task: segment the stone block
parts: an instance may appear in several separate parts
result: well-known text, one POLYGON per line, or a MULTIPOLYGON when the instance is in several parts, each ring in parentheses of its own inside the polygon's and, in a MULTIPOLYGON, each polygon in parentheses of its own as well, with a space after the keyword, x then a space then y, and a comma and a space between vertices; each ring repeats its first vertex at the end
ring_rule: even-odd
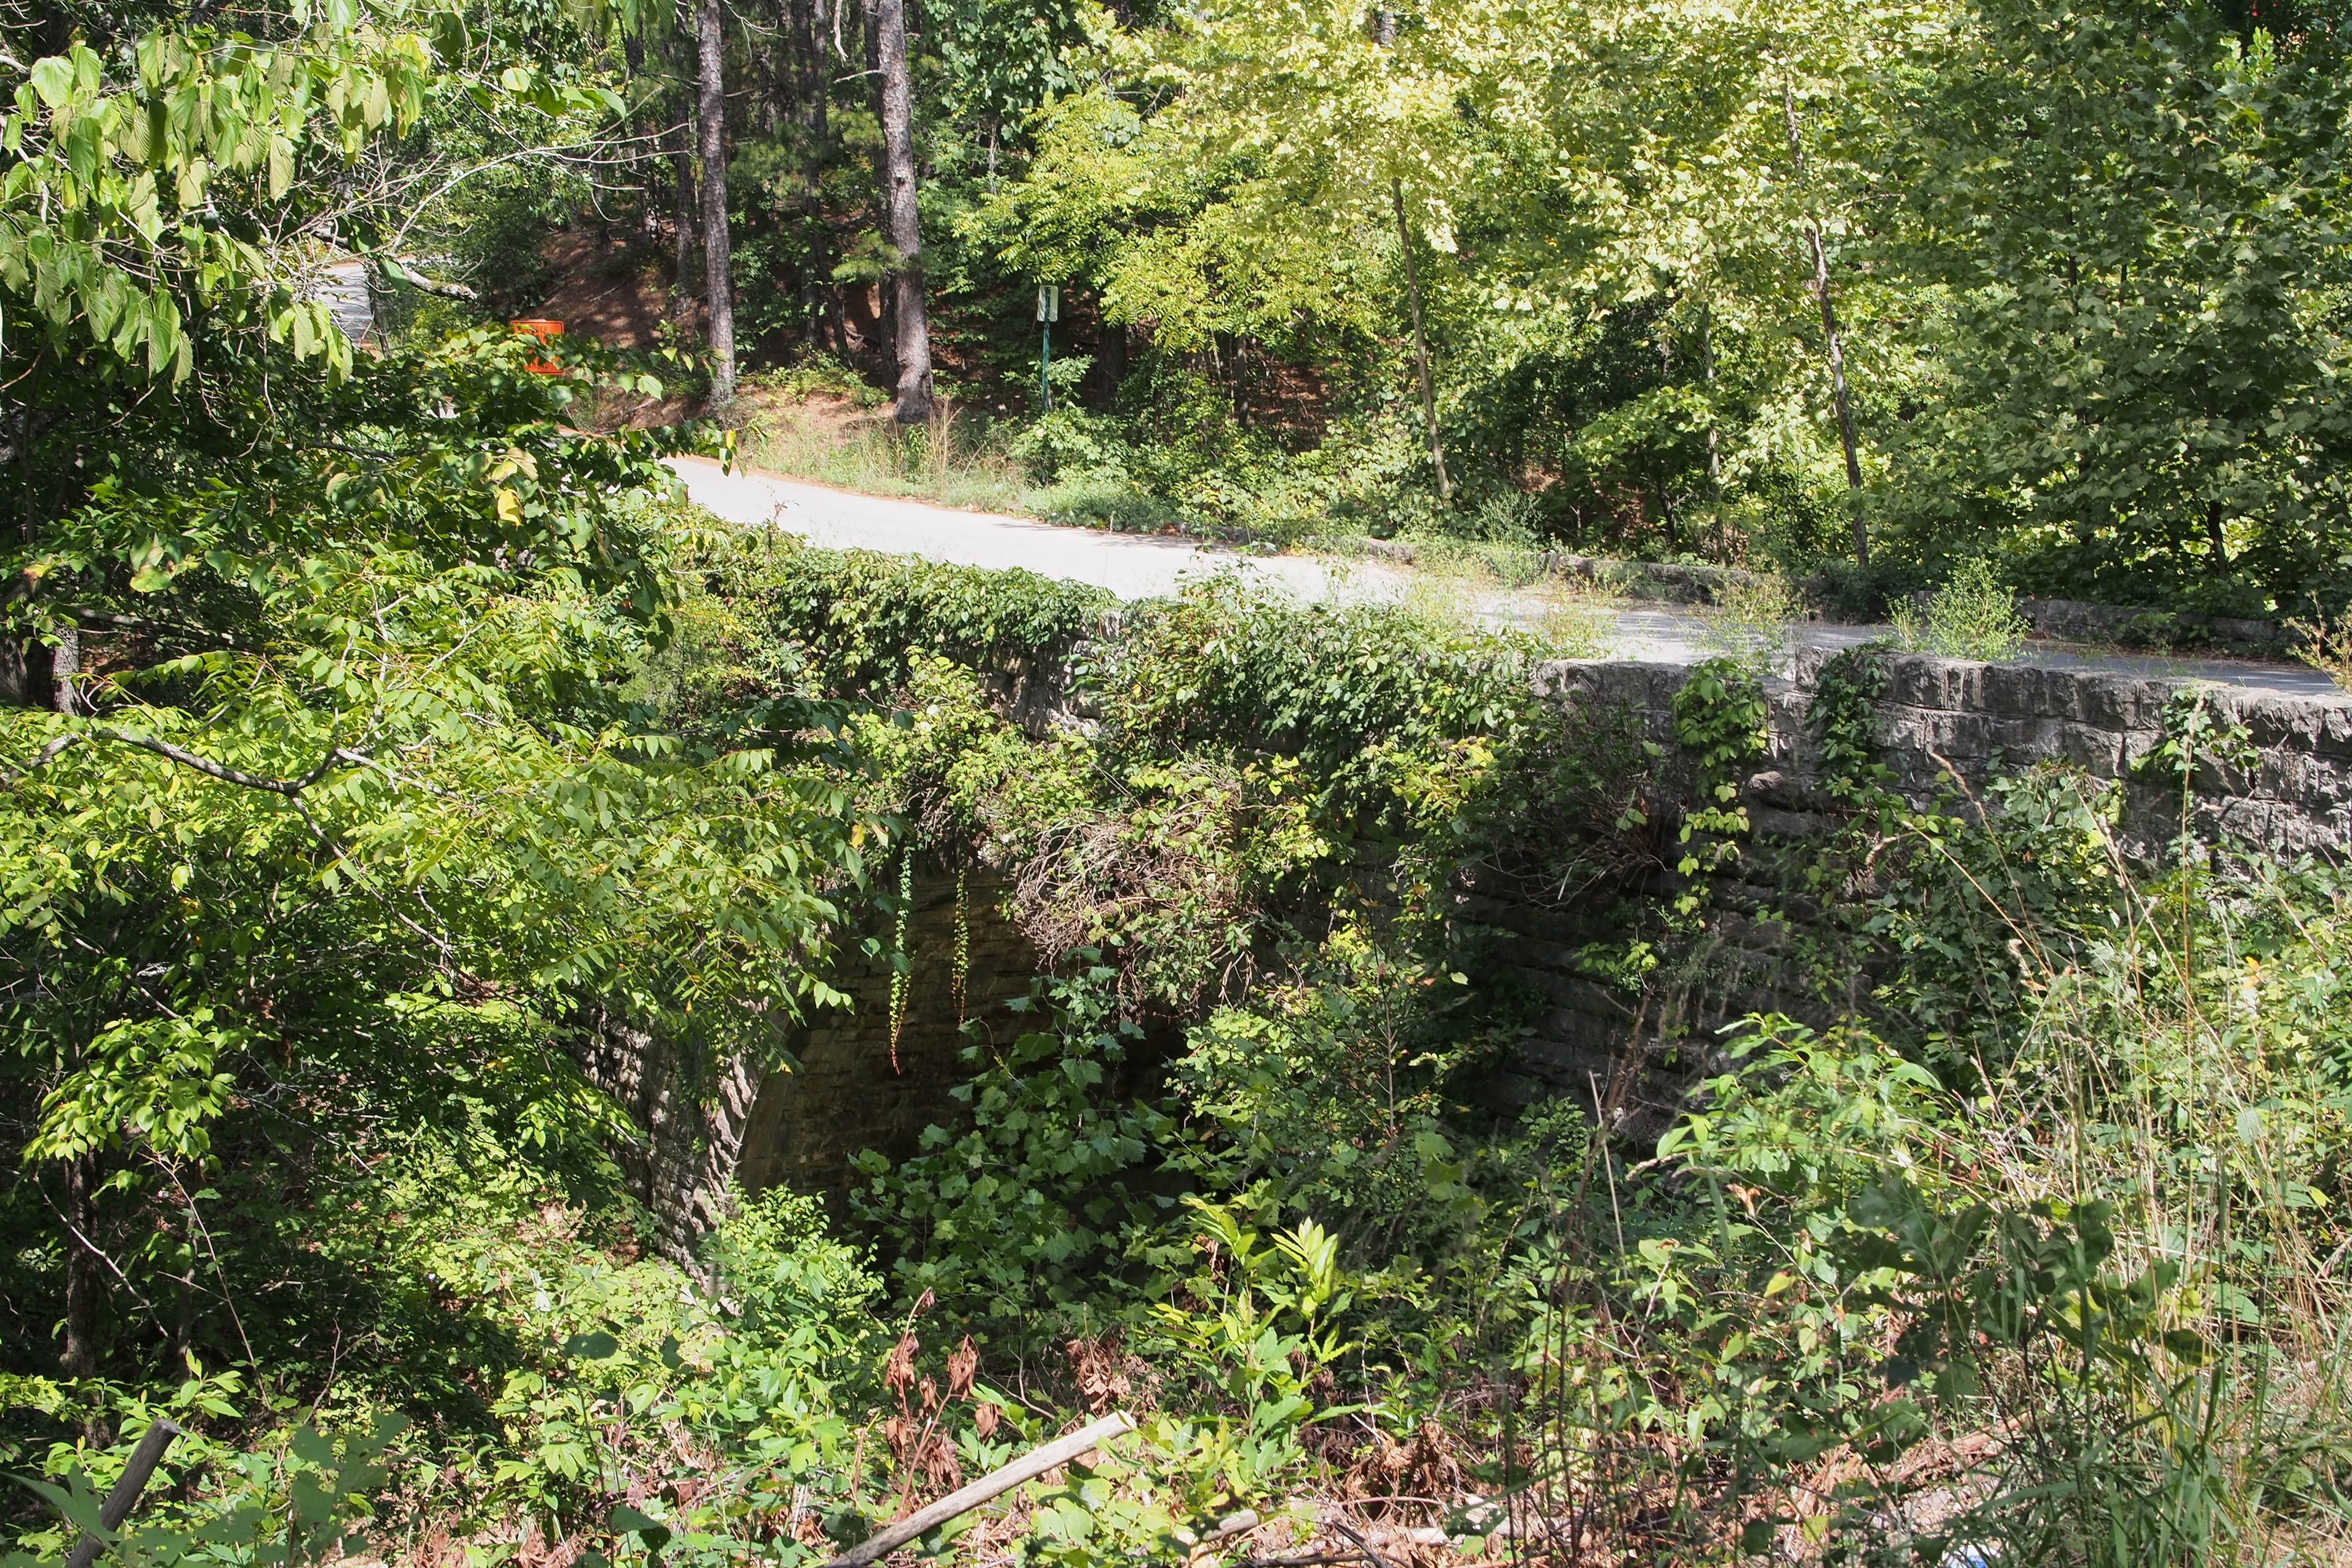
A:
POLYGON ((1890 657, 1886 666, 1889 679, 1884 700, 1920 709, 1953 710, 1983 709, 1980 692, 1983 665, 1969 661, 1951 660, 1921 654, 1907 654, 1890 657))
POLYGON ((2086 723, 2055 721, 2046 754, 2082 768, 2100 779, 2116 777, 2125 765, 2124 738, 2116 732, 2086 723))
POLYGON ((2313 739, 2314 750, 2324 756, 2352 759, 2352 703, 2340 699, 2322 700, 2313 739))
POLYGON ((1985 667, 1981 682, 1982 700, 1987 712, 2012 719, 2037 720, 2056 716, 2072 717, 2071 711, 2053 716, 2046 688, 2058 683, 2048 679, 2055 673, 2027 665, 1991 665, 1985 667))

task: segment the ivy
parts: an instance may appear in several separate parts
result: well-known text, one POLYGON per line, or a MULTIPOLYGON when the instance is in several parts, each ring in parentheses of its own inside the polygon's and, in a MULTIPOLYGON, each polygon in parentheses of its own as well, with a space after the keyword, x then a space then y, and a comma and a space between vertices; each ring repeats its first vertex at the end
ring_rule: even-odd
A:
POLYGON ((1816 677, 1815 690, 1807 713, 1807 724, 1817 735, 1822 784, 1835 799, 1856 806, 1883 797, 1894 774, 1878 758, 1874 706, 1888 686, 1888 673, 1877 648, 1865 647, 1844 650, 1825 662, 1816 677))
MULTIPOLYGON (((1717 658, 1696 665, 1673 699, 1672 714, 1676 740, 1693 755, 1693 800, 1681 828, 1680 842, 1686 847, 1675 869, 1685 878, 1703 877, 1738 858, 1738 839, 1751 831, 1747 807, 1738 801, 1743 766, 1764 752, 1768 736, 1769 708, 1760 684, 1729 659, 1717 658)), ((1696 889, 1683 900, 1686 913, 1696 909, 1700 892, 1696 889)))
POLYGON ((2199 682, 2173 690, 2168 697, 2159 721, 2160 740, 2133 764, 2143 776, 2164 776, 2186 785, 2200 762, 2221 768, 2243 772, 2255 764, 2260 755, 2246 727, 2215 710, 2213 688, 2199 682))
POLYGON ((1403 769, 1433 763, 1442 749, 1474 734, 1511 745, 1538 718, 1528 682, 1536 648, 1522 638, 1494 637, 1392 605, 1291 605, 1260 594, 1237 577, 1223 576, 1136 607, 1120 636, 1097 647, 1084 677, 1101 701, 1108 748, 1122 756, 1164 756, 1185 750, 1297 758, 1323 811, 1380 832, 1398 826, 1387 808, 1403 769))

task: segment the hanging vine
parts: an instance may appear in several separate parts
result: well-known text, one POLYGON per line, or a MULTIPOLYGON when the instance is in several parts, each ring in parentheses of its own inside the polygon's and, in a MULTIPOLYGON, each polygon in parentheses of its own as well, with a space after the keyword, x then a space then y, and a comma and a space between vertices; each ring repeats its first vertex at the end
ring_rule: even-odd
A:
POLYGON ((1686 919, 1696 918, 1706 903, 1712 874, 1740 857, 1740 842, 1751 831, 1748 811, 1739 799, 1741 775, 1747 764, 1765 752, 1769 710, 1759 685, 1727 659, 1710 659, 1695 667, 1672 699, 1675 740, 1694 755, 1693 801, 1685 816, 1679 837, 1683 849, 1675 870, 1688 882, 1675 902, 1675 912, 1686 919))
POLYGON ((966 1020, 967 983, 970 964, 970 942, 967 871, 960 867, 957 873, 955 890, 953 952, 951 974, 952 994, 960 1030, 966 1020))
POLYGON ((914 844, 910 838, 902 856, 891 965, 889 997, 889 1055, 893 1075, 902 1074, 898 1050, 904 1021, 911 973, 911 963, 908 949, 908 921, 912 900, 914 844))

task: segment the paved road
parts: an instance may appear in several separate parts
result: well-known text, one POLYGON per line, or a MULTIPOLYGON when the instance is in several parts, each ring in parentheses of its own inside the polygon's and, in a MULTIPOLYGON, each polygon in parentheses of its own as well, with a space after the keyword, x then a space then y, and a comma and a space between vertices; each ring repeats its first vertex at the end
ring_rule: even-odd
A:
MULTIPOLYGON (((738 468, 731 475, 707 458, 673 459, 693 500, 723 520, 751 527, 779 526, 820 546, 915 554, 940 562, 992 568, 1017 567, 1107 588, 1126 600, 1169 594, 1184 579, 1229 569, 1311 600, 1392 597, 1409 579, 1391 567, 1288 556, 1251 556, 1180 538, 1116 533, 856 493, 738 468)), ((2326 677, 2308 668, 2239 660, 2074 653, 2035 647, 2021 660, 2052 668, 2106 669, 2156 678, 2200 679, 2291 695, 2335 697, 2337 690, 2326 677)), ((1619 609, 1607 641, 1612 657, 1688 664, 1708 656, 1705 620, 1689 611, 1660 608, 1619 609)), ((1885 626, 1812 624, 1801 628, 1801 641, 1812 647, 1851 647, 1890 633, 1885 626)), ((1484 618, 1506 624, 1539 611, 1531 596, 1496 594, 1479 606, 1484 618)))
POLYGON ((778 526, 819 546, 915 554, 943 563, 991 568, 1018 568, 1107 588, 1127 600, 1171 593, 1181 580, 1231 569, 1313 599, 1340 595, 1398 578, 1394 572, 1354 573, 1306 557, 1249 556, 1180 538, 1116 533, 851 492, 739 468, 730 475, 709 459, 683 458, 672 460, 695 501, 726 521, 754 527, 778 526))

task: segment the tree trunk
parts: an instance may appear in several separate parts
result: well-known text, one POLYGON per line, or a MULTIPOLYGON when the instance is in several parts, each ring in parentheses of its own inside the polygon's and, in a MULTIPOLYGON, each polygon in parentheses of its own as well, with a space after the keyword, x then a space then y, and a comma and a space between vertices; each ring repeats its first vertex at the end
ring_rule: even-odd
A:
MULTIPOLYGON (((1838 419, 1849 488, 1857 491, 1863 487, 1856 437, 1843 362, 1841 338, 1831 291, 1823 243, 1818 224, 1808 220, 1807 232, 1814 267, 1813 289, 1819 300, 1825 337, 1826 357, 1832 374, 1834 405, 1838 419)), ((1866 542, 1858 546, 1866 564, 1866 542)))
POLYGON ((37 638, 0 638, 0 703, 30 708, 53 707, 54 692, 51 650, 37 638))
POLYGON ((55 710, 61 714, 70 715, 82 711, 83 706, 79 689, 81 669, 79 629, 68 625, 60 631, 58 643, 52 654, 53 703, 55 710))
POLYGON ((823 153, 826 139, 826 79, 815 0, 789 0, 796 92, 804 114, 807 137, 803 175, 807 187, 807 205, 803 221, 809 239, 807 266, 802 279, 801 295, 804 346, 821 352, 827 346, 826 274, 829 269, 828 251, 822 242, 823 216, 821 205, 823 153))
POLYGON ((101 1261, 93 1249, 95 1158, 86 1154, 64 1161, 66 1213, 69 1229, 65 1240, 66 1284, 65 1319, 66 1342, 61 1360, 62 1370, 69 1377, 93 1376, 99 1369, 99 1334, 104 1309, 101 1261))
MULTIPOLYGON (((890 279, 886 276, 876 284, 874 306, 877 339, 870 346, 884 378, 895 386, 898 374, 894 297, 890 279)), ((877 127, 884 121, 882 75, 879 60, 877 0, 861 0, 861 34, 869 110, 877 127)), ((887 243, 888 236, 889 185, 887 149, 877 149, 875 169, 875 230, 887 243)))
POLYGON ((1727 524, 1722 509, 1723 492, 1718 423, 1713 401, 1717 378, 1712 336, 1711 304, 1702 303, 1700 317, 1700 353, 1702 374, 1708 407, 1706 435, 1708 493, 1713 510, 1716 557, 1726 565, 1731 563, 1727 524))
MULTIPOLYGON (((1804 223, 1813 265, 1812 289, 1819 301, 1824 331, 1826 358, 1832 375, 1834 408, 1837 416, 1853 510, 1853 533, 1857 565, 1869 566, 1868 526, 1861 510, 1862 476, 1858 459, 1858 447, 1843 361, 1841 342, 1832 295, 1821 228, 1817 220, 1809 216, 1804 223)), ((1784 81, 1784 112, 1796 174, 1801 181, 1804 174, 1803 156, 1791 89, 1784 81)))
MULTIPOLYGON (((830 81, 824 60, 824 12, 821 9, 816 17, 819 36, 813 62, 814 87, 812 109, 812 145, 809 163, 812 210, 815 221, 825 232, 825 244, 818 253, 822 258, 834 256, 833 237, 823 209, 823 182, 826 148, 830 143, 829 121, 830 81)), ((828 272, 820 281, 824 319, 835 357, 846 364, 850 353, 842 287, 828 272)), ((836 55, 841 56, 841 12, 847 0, 830 0, 832 28, 836 55)))
POLYGON ((1423 305, 1414 253, 1402 200, 1401 179, 1391 178, 1392 204, 1405 270, 1417 371, 1427 434, 1427 440, 1440 501, 1450 500, 1451 486, 1444 458, 1434 404, 1433 386, 1424 331, 1423 305))
POLYGON ((1712 343, 1711 306, 1703 305, 1701 310, 1701 363, 1703 381, 1708 400, 1708 419, 1706 430, 1707 467, 1711 499, 1719 502, 1722 496, 1719 431, 1712 402, 1716 379, 1715 357, 1712 343))
POLYGON ((876 13, 884 137, 885 237, 898 255, 898 268, 886 283, 893 300, 897 370, 897 420, 902 424, 928 423, 934 414, 933 374, 923 280, 904 0, 877 0, 876 13))
POLYGON ((720 0, 698 0, 696 15, 698 61, 700 179, 707 311, 707 342, 711 361, 710 406, 721 409, 734 399, 736 379, 726 158, 726 115, 723 17, 720 0))
POLYGON ((2227 548, 2222 512, 2220 503, 2212 502, 2206 507, 2205 521, 2213 567, 2225 574, 2231 570, 2232 563, 2227 548))
POLYGON ((688 281, 694 247, 696 197, 692 166, 693 136, 690 114, 688 124, 678 126, 673 155, 675 174, 675 247, 674 274, 676 295, 681 301, 688 297, 688 281))
POLYGON ((1128 329, 1124 323, 1100 322, 1098 363, 1101 408, 1106 412, 1115 411, 1118 389, 1127 374, 1128 350, 1128 329))

